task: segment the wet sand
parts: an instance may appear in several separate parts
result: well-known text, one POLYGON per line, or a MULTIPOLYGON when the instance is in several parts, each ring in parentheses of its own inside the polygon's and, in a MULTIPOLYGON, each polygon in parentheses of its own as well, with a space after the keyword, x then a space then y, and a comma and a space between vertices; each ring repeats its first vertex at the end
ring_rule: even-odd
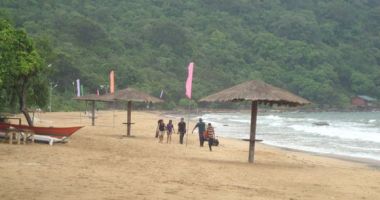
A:
MULTIPOLYGON (((207 147, 200 148, 196 132, 188 135, 188 145, 179 145, 177 133, 173 135, 171 144, 160 144, 154 136, 157 119, 162 117, 167 123, 168 119, 158 113, 132 112, 132 133, 133 137, 123 137, 127 129, 121 124, 126 121, 126 111, 107 112, 101 111, 97 113, 96 126, 91 127, 89 118, 77 112, 43 113, 36 115, 38 125, 51 126, 64 126, 87 125, 73 135, 68 143, 51 146, 46 144, 18 145, 0 144, 0 199, 102 199, 244 199, 377 199, 380 195, 380 171, 365 164, 276 148, 260 144, 256 146, 255 164, 247 164, 248 143, 244 141, 219 138, 221 145, 210 152, 207 147)), ((179 119, 173 119, 176 125, 179 119)))

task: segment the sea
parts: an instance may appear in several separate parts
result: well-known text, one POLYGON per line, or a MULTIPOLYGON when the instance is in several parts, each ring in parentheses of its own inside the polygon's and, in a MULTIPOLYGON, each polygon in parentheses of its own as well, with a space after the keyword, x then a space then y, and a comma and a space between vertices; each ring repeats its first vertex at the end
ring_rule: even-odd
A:
MULTIPOLYGON (((380 112, 264 112, 257 115, 257 132, 256 139, 261 139, 264 144, 280 147, 316 153, 350 157, 354 158, 369 159, 380 161, 380 112)), ((228 138, 243 139, 248 139, 250 130, 250 113, 242 112, 226 112, 224 113, 204 114, 193 118, 195 119, 201 117, 206 123, 211 122, 215 128, 217 136, 228 138)))

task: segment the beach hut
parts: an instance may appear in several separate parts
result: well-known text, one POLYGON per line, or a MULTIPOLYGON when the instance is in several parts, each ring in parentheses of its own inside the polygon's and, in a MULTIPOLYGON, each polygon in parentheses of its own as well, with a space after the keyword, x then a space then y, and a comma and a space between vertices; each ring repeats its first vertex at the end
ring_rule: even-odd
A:
POLYGON ((113 102, 114 100, 114 99, 113 95, 104 95, 88 94, 90 95, 81 96, 73 98, 74 100, 85 101, 90 102, 92 107, 91 112, 92 126, 96 125, 95 124, 95 103, 96 101, 105 102, 113 102))
POLYGON ((130 136, 132 121, 131 123, 131 118, 132 102, 136 102, 155 103, 160 103, 164 101, 160 99, 152 96, 146 93, 133 88, 128 87, 128 88, 121 90, 117 91, 114 95, 114 100, 116 101, 120 101, 127 102, 127 122, 125 123, 127 126, 127 136, 129 137, 130 136))
POLYGON ((203 102, 232 102, 251 101, 251 123, 250 132, 249 149, 249 153, 248 162, 253 163, 254 161, 254 156, 256 133, 256 126, 257 112, 258 104, 270 105, 271 106, 275 104, 280 106, 284 105, 289 106, 298 106, 307 104, 311 103, 309 101, 303 98, 282 89, 273 86, 266 83, 262 81, 256 80, 248 81, 216 93, 203 98, 198 101, 203 102))
POLYGON ((359 95, 357 96, 356 96, 351 99, 351 103, 353 106, 360 107, 368 107, 373 106, 376 101, 376 99, 365 95, 359 95))

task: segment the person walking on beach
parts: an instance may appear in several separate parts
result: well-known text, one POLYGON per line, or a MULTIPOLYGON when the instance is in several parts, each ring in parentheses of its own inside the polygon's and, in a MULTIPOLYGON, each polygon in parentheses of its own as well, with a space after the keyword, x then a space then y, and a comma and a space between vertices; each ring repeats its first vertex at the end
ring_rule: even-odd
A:
POLYGON ((167 143, 171 143, 171 136, 173 133, 174 131, 175 133, 174 127, 172 123, 172 120, 169 120, 169 122, 166 127, 167 133, 167 143))
POLYGON ((165 132, 166 127, 164 122, 161 118, 161 120, 159 120, 159 127, 158 125, 159 133, 159 143, 162 143, 163 141, 163 139, 165 132))
POLYGON ((159 136, 159 127, 161 119, 159 119, 157 123, 156 131, 155 136, 157 139, 159 136))
POLYGON ((182 143, 183 145, 183 139, 186 132, 186 123, 184 122, 184 118, 181 118, 181 120, 178 124, 178 129, 177 133, 181 134, 180 135, 179 141, 181 145, 182 143))
POLYGON ((210 124, 212 123, 208 123, 208 126, 206 131, 208 136, 208 143, 210 151, 212 151, 212 146, 214 141, 215 135, 214 127, 210 124))
POLYGON ((197 127, 198 129, 199 136, 200 146, 203 147, 204 141, 204 134, 206 126, 202 119, 203 118, 199 118, 199 121, 195 126, 192 131, 192 134, 197 127))

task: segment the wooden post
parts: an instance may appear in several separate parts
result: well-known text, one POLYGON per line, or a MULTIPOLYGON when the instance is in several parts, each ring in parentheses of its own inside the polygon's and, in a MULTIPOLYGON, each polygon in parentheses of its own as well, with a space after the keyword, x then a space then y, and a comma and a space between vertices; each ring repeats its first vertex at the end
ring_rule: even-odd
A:
POLYGON ((251 112, 251 120, 250 135, 249 150, 249 154, 248 161, 249 163, 253 163, 254 161, 255 141, 256 139, 256 128, 257 112, 258 108, 257 107, 257 101, 252 101, 251 112))
POLYGON ((131 128, 131 116, 132 102, 130 101, 128 101, 127 110, 127 134, 128 138, 130 136, 131 128))
POLYGON ((12 131, 8 133, 9 137, 9 144, 13 144, 13 131, 12 131))
POLYGON ((113 101, 113 129, 115 126, 115 101, 113 101))
POLYGON ((29 135, 27 130, 24 130, 23 142, 24 146, 27 142, 27 139, 28 135, 29 135))
POLYGON ((35 134, 32 130, 31 134, 32 144, 36 143, 35 142, 35 138, 34 137, 35 134))
POLYGON ((95 101, 94 100, 90 103, 92 103, 92 126, 96 125, 95 124, 95 101))
POLYGON ((19 146, 21 143, 21 132, 18 130, 15 131, 17 143, 19 146))

